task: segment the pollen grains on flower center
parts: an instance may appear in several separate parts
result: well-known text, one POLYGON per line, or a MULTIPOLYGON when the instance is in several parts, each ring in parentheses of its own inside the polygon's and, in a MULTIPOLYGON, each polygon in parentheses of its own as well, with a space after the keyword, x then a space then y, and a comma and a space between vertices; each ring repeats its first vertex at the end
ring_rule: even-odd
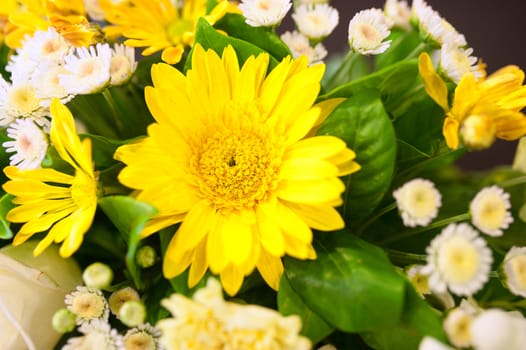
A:
POLYGON ((218 209, 235 210, 254 207, 258 202, 267 198, 269 192, 277 187, 277 180, 281 159, 279 143, 273 145, 271 137, 266 136, 266 132, 251 130, 222 127, 209 129, 199 146, 195 147, 195 151, 190 161, 190 171, 195 178, 202 196, 218 209))

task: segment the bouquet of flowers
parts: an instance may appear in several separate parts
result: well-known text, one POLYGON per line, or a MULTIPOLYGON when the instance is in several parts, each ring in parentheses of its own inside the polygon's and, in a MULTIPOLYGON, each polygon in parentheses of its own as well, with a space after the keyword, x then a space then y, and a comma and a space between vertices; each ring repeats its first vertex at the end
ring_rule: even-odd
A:
POLYGON ((289 0, 3 0, 0 6, 1 48, 0 106, 2 189, 0 206, 0 349, 205 349, 277 349, 523 349, 526 342, 526 204, 526 145, 520 140, 514 164, 476 173, 461 172, 454 164, 465 153, 490 148, 496 139, 517 140, 526 134, 524 71, 512 64, 490 73, 463 36, 424 0, 387 0, 383 9, 365 9, 344 20, 327 1, 289 0), (339 25, 348 24, 348 53, 328 55, 322 41, 339 25), (296 30, 286 32, 278 26, 290 12, 296 30))

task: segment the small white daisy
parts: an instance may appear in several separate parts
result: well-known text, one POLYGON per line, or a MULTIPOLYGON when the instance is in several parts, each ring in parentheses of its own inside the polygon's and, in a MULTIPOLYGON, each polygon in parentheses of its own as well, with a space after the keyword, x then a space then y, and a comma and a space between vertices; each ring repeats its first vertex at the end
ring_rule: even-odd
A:
POLYGON ((23 82, 12 84, 0 77, 0 126, 6 126, 12 122, 17 118, 31 118, 40 125, 47 124, 42 120, 49 114, 49 110, 41 105, 41 100, 37 95, 37 91, 34 85, 30 82, 23 82))
POLYGON ((96 46, 84 47, 80 47, 76 48, 75 52, 68 55, 64 58, 65 62, 64 66, 66 73, 59 76, 61 85, 65 88, 68 93, 73 94, 89 94, 98 92, 104 89, 109 83, 111 78, 110 71, 112 51, 108 44, 102 44, 98 43, 96 46))
POLYGON ((502 271, 504 275, 504 282, 507 287, 514 295, 518 295, 526 298, 526 247, 517 247, 513 246, 508 252, 503 260, 502 271))
POLYGON ((122 336, 106 322, 100 320, 96 320, 88 324, 84 324, 79 327, 79 330, 84 336, 69 338, 67 343, 62 348, 62 350, 125 350, 122 336))
POLYGON ((339 21, 339 15, 336 9, 326 4, 311 4, 309 5, 303 5, 298 7, 292 15, 298 29, 302 34, 311 39, 320 40, 332 33, 339 21))
POLYGON ((97 289, 90 288, 83 286, 77 286, 76 290, 65 297, 66 308, 76 315, 77 323, 80 325, 93 322, 95 320, 107 321, 109 316, 109 309, 108 304, 101 291, 97 289))
POLYGON ((124 349, 129 350, 159 350, 164 349, 160 343, 161 331, 147 323, 128 330, 124 337, 123 344, 124 342, 124 349))
POLYGON ((390 34, 389 24, 382 10, 378 9, 367 9, 356 13, 349 23, 348 32, 348 38, 349 44, 352 50, 363 55, 375 55, 385 52, 389 47, 391 43, 391 40, 385 40, 390 34))
POLYGON ((491 236, 503 236, 503 230, 508 228, 513 221, 513 218, 510 212, 511 205, 509 193, 503 191, 503 189, 497 186, 485 187, 480 191, 477 194, 470 203, 470 211, 472 218, 472 222, 475 227, 482 232, 491 236))
POLYGON ((281 38, 289 48, 294 58, 296 58, 303 55, 307 56, 310 65, 323 62, 321 61, 327 56, 327 51, 321 42, 312 47, 307 37, 297 31, 292 32, 288 31, 281 35, 281 38))
POLYGON ((523 350, 526 343, 526 321, 523 317, 516 314, 498 309, 487 309, 476 316, 471 325, 472 341, 474 350, 493 350, 497 349, 516 350, 523 350))
POLYGON ((110 85, 115 86, 120 85, 125 83, 131 78, 137 67, 137 63, 135 59, 135 52, 134 48, 126 46, 123 44, 117 44, 112 48, 112 53, 110 67, 110 76, 111 74, 110 85))
POLYGON ((432 337, 428 336, 424 336, 421 341, 419 345, 418 350, 454 350, 454 349, 448 346, 447 346, 436 339, 432 337))
POLYGON ((48 63, 43 63, 37 66, 32 76, 32 81, 36 89, 36 95, 40 100, 40 104, 44 107, 49 108, 52 99, 57 98, 61 100, 61 102, 65 104, 73 99, 75 95, 68 93, 60 81, 60 76, 68 73, 63 66, 52 62, 46 62, 48 63))
POLYGON ((410 265, 406 270, 406 274, 409 280, 417 292, 420 296, 424 297, 424 295, 431 294, 431 290, 429 286, 428 280, 429 276, 421 272, 425 265, 410 265))
POLYGON ((402 219, 405 226, 411 227, 420 226, 426 226, 438 215, 438 211, 441 206, 441 195, 432 182, 426 179, 416 178, 406 183, 401 187, 392 192, 395 199, 402 219))
POLYGON ((444 75, 456 84, 458 84, 463 76, 467 73, 472 73, 476 79, 482 77, 482 73, 479 69, 477 63, 477 57, 472 56, 473 50, 471 47, 466 49, 455 47, 449 44, 445 44, 441 47, 438 71, 444 75))
POLYGON ((422 272, 429 274, 429 285, 433 291, 444 292, 448 289, 457 295, 463 295, 468 296, 473 294, 480 290, 488 280, 492 262, 492 254, 486 243, 470 225, 465 223, 458 224, 450 224, 438 235, 434 238, 426 249, 427 255, 427 264, 422 272))
POLYGON ((265 27, 278 25, 282 20, 290 9, 292 5, 291 0, 242 0, 238 6, 246 20, 246 23, 254 27, 266 26, 265 27))
POLYGON ((7 136, 12 140, 1 143, 6 150, 7 153, 15 153, 10 156, 10 164, 24 170, 29 169, 34 169, 39 168, 46 154, 48 146, 48 141, 46 136, 42 129, 36 125, 31 119, 17 119, 7 127, 7 136))
POLYGON ((458 307, 450 311, 447 316, 444 320, 443 325, 449 340, 454 346, 463 348, 471 346, 472 340, 471 328, 471 324, 475 317, 474 313, 467 309, 462 307, 458 307))
POLYGON ((392 25, 406 30, 411 30, 410 19, 411 12, 407 1, 387 0, 384 6, 384 12, 389 21, 393 24, 392 25))
POLYGON ((125 287, 112 293, 108 299, 109 306, 110 310, 115 316, 119 316, 120 310, 124 303, 131 301, 140 301, 140 296, 136 290, 130 287, 125 287))
POLYGON ((467 42, 464 36, 457 31, 448 21, 441 17, 439 13, 434 10, 423 0, 414 0, 412 4, 411 16, 413 21, 416 22, 424 38, 439 46, 446 44, 448 44, 454 47, 463 47, 467 45, 467 42))

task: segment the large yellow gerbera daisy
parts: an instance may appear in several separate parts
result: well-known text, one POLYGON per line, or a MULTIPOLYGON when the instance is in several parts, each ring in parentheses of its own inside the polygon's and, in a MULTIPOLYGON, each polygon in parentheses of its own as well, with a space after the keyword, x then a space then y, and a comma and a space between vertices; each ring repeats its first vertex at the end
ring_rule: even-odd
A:
POLYGON ((81 0, 18 0, 18 5, 16 9, 11 8, 9 15, 9 22, 6 29, 5 43, 11 48, 19 48, 26 35, 31 35, 37 30, 47 30, 48 27, 53 26, 71 45, 78 46, 88 46, 97 42, 102 38, 102 33, 97 26, 88 21, 83 1, 81 0))
POLYGON ((297 60, 285 59, 265 77, 269 62, 269 54, 252 55, 240 69, 234 48, 227 47, 220 58, 213 50, 206 51, 198 44, 193 50, 192 67, 185 76, 170 65, 158 64, 152 67, 153 87, 146 87, 146 102, 157 123, 148 126, 148 136, 140 141, 117 149, 115 157, 126 164, 118 179, 125 185, 138 190, 138 199, 153 204, 160 214, 150 222, 142 235, 146 236, 162 228, 182 222, 166 251, 163 268, 166 278, 174 277, 190 266, 188 284, 193 287, 208 269, 219 275, 226 291, 232 295, 238 291, 244 278, 256 268, 271 287, 277 289, 282 270, 281 257, 286 254, 299 259, 316 258, 312 245, 312 228, 327 231, 343 228, 344 222, 334 207, 342 203, 340 196, 345 186, 338 177, 357 171, 359 167, 353 160, 355 155, 342 140, 331 136, 306 137, 319 118, 326 113, 325 104, 313 106, 319 91, 324 65, 307 66, 307 59, 303 57, 297 60))
POLYGON ((78 249, 83 240, 83 236, 90 227, 94 217, 97 204, 97 182, 91 156, 91 141, 88 137, 82 141, 77 136, 73 118, 69 110, 57 99, 53 99, 51 106, 52 123, 50 133, 51 141, 60 157, 74 168, 76 174, 70 175, 49 168, 26 170, 20 170, 13 166, 4 167, 4 173, 11 179, 2 186, 7 193, 15 196, 13 203, 18 205, 7 213, 7 220, 16 223, 24 223, 13 240, 13 245, 20 245, 35 234, 50 229, 46 236, 35 248, 34 254, 38 255, 53 242, 63 242, 59 251, 61 256, 69 257, 78 249))
POLYGON ((104 27, 107 37, 114 37, 123 36, 129 39, 125 41, 126 46, 139 47, 147 47, 141 54, 146 56, 162 50, 162 60, 171 64, 176 64, 181 60, 185 47, 193 45, 194 37, 194 32, 199 18, 203 17, 212 25, 228 11, 237 11, 237 7, 230 5, 227 0, 219 0, 215 8, 207 16, 206 11, 206 0, 183 0, 181 9, 179 6, 180 1, 164 0, 153 1, 149 0, 132 0, 116 3, 110 0, 100 0, 101 7, 104 11, 106 20, 114 25, 104 27))
POLYGON ((436 103, 440 105, 446 114, 443 126, 443 134, 449 148, 457 149, 461 141, 469 147, 476 149, 487 148, 492 144, 496 137, 505 140, 515 140, 526 135, 526 116, 520 112, 526 105, 526 88, 523 84, 524 80, 524 72, 516 66, 505 66, 487 77, 476 80, 472 73, 465 74, 461 79, 455 90, 452 106, 449 107, 446 83, 442 79, 435 70, 428 54, 423 52, 419 59, 419 70, 424 82, 426 92, 436 103))

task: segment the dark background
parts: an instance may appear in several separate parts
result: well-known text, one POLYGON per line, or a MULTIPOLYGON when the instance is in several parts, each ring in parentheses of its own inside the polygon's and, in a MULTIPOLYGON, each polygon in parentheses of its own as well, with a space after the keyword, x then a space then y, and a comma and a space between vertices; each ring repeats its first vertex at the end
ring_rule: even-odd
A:
MULTIPOLYGON (((474 49, 474 55, 483 59, 487 66, 488 74, 503 66, 510 64, 518 65, 522 70, 526 69, 526 0, 427 0, 427 3, 443 17, 449 21, 459 32, 465 35, 469 45, 474 49)), ((383 8, 385 0, 331 0, 330 5, 338 9, 340 17, 340 23, 331 36, 324 42, 329 52, 341 52, 348 50, 347 37, 348 23, 355 13, 361 10, 373 7, 383 8)), ((464 168, 476 170, 489 168, 496 165, 512 163, 517 142, 508 142, 499 140, 488 150, 476 152, 471 152, 463 156, 458 165, 464 168)))

